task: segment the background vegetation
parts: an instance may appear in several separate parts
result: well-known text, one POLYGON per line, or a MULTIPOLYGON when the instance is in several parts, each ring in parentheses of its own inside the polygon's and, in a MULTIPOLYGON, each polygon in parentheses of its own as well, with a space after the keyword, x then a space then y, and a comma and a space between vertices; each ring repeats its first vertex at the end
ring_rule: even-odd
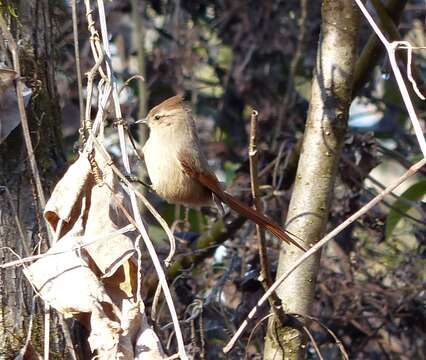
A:
MULTIPOLYGON (((266 0, 262 1, 226 0, 211 1, 153 0, 149 1, 115 1, 107 4, 107 19, 113 47, 112 63, 121 85, 133 75, 142 74, 146 82, 133 80, 122 90, 120 98, 124 116, 129 122, 142 117, 148 109, 171 95, 183 93, 196 114, 199 133, 212 166, 229 191, 247 202, 251 202, 248 154, 250 115, 252 108, 259 111, 258 141, 261 194, 265 212, 281 223, 286 217, 294 183, 306 121, 321 24, 321 2, 301 0, 266 0)), ((425 255, 426 247, 424 201, 426 182, 423 170, 361 219, 349 227, 324 249, 318 274, 312 313, 316 319, 308 325, 325 359, 339 358, 339 350, 326 328, 336 333, 352 359, 425 359, 425 255)), ((255 226, 229 213, 221 222, 209 213, 190 210, 188 223, 175 221, 184 219, 184 210, 165 204, 155 194, 149 193, 150 198, 180 238, 176 260, 169 273, 180 318, 185 320, 184 335, 197 357, 209 359, 222 358, 221 350, 264 291, 259 280, 259 258, 254 238, 255 226), (196 301, 202 302, 202 315, 194 312, 196 301)), ((22 75, 33 94, 27 108, 36 155, 47 195, 77 154, 80 119, 70 2, 66 1, 32 1, 0 2, 0 7, 20 45, 22 75)), ((371 32, 365 21, 361 19, 357 53, 363 55, 355 65, 353 101, 334 188, 327 229, 339 224, 420 158, 420 151, 387 60, 380 46, 364 54, 371 32)), ((1 189, 0 246, 8 246, 25 256, 17 241, 17 231, 6 192, 7 187, 34 248, 45 235, 35 198, 19 125, 0 145, 0 185, 1 189)), ((1 270, 0 295, 2 314, 0 355, 9 358, 22 346, 28 326, 26 317, 32 306, 28 287, 18 268, 1 270)), ((426 46, 424 27, 426 9, 423 1, 376 1, 369 5, 389 35, 410 41, 413 46, 426 46), (394 29, 385 21, 393 18, 394 29)), ((261 358, 267 327, 265 321, 242 338, 229 358, 261 358)), ((93 66, 84 9, 80 2, 77 7, 79 24, 80 66, 84 73, 93 66)), ((415 51, 413 72, 421 92, 425 93, 426 60, 424 48, 415 51)), ((275 238, 267 236, 270 271, 275 276, 281 246, 275 238)), ((145 303, 150 306, 156 282, 146 257, 145 278, 145 303)), ((147 214, 151 234, 164 257, 167 250, 163 232, 147 214)), ((157 320, 157 333, 166 340, 171 331, 168 312, 163 310, 157 320)), ((117 157, 119 153, 118 140, 112 123, 106 130, 109 151, 117 157)), ((62 358, 67 351, 60 330, 52 344, 52 355, 62 358)), ((83 339, 76 347, 83 354, 87 351, 82 328, 75 322, 69 322, 74 338, 83 339)), ((141 143, 146 136, 146 130, 130 126, 133 136, 141 143)), ((419 119, 424 117, 426 104, 414 96, 419 119)), ((12 61, 2 43, 0 61, 10 67, 12 61)), ((143 165, 134 153, 132 161, 144 177, 143 165)), ((0 251, 3 263, 15 258, 6 251, 0 251)), ((33 345, 40 351, 39 333, 34 331, 33 345)), ((260 322, 269 309, 265 307, 254 323, 260 322)), ((307 357, 314 358, 315 350, 308 344, 307 357)), ((399 60, 402 70, 406 52, 401 51, 399 60)))

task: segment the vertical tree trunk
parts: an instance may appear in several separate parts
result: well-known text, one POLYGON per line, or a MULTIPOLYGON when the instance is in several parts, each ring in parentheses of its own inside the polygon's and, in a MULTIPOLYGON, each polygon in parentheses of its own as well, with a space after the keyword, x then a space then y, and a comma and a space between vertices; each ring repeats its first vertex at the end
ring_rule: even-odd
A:
MULTIPOLYGON (((46 188, 51 185, 58 170, 64 162, 60 141, 60 116, 55 81, 52 34, 52 12, 48 0, 34 0, 15 3, 17 18, 11 18, 11 27, 12 35, 19 44, 19 53, 22 75, 27 85, 33 92, 31 101, 26 108, 36 159, 43 184, 46 188)), ((19 256, 26 256, 23 245, 24 237, 28 249, 33 249, 35 245, 40 244, 42 248, 46 248, 46 235, 42 212, 37 201, 31 172, 20 126, 18 126, 0 146, 0 184, 2 191, 0 195, 0 248, 0 256, 2 264, 17 258, 4 247, 12 248, 19 256), (20 233, 17 218, 22 225, 23 233, 20 233)), ((27 333, 28 316, 31 310, 33 291, 24 278, 20 267, 0 270, 0 359, 14 358, 24 343, 27 333)), ((33 339, 42 344, 42 333, 39 326, 42 322, 39 314, 34 316, 33 339)), ((55 336, 57 340, 53 345, 63 347, 62 336, 55 336)), ((10 54, 1 54, 10 59, 10 54)), ((3 13, 4 18, 8 17, 8 13, 3 13)), ((1 35, 0 41, 5 41, 1 35)), ((38 344, 37 351, 41 350, 38 344)))
MULTIPOLYGON (((332 1, 324 0, 322 4, 322 24, 312 89, 311 99, 295 184, 289 208, 288 219, 288 230, 303 239, 307 245, 315 243, 325 231, 334 183, 337 166, 347 125, 348 112, 350 103, 359 23, 359 12, 353 0, 340 0, 332 1)), ((320 255, 319 253, 302 264, 281 286, 277 292, 283 302, 284 310, 289 313, 305 315, 310 313, 314 296, 316 276, 319 267, 320 255)), ((300 359, 305 357, 305 336, 296 329, 288 327, 275 328, 275 334, 268 334, 263 359, 300 359)), ((298 249, 283 245, 280 256, 277 277, 286 271, 301 254, 298 249)))

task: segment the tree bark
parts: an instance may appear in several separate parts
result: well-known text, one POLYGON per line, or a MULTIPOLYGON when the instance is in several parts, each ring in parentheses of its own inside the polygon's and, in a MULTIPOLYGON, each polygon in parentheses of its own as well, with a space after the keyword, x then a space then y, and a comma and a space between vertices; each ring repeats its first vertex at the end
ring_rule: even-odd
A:
MULTIPOLYGON (((356 49, 359 24, 359 12, 353 0, 342 0, 332 1, 324 0, 322 4, 322 19, 321 34, 318 46, 317 58, 312 87, 312 94, 294 188, 289 208, 287 229, 302 239, 307 246, 316 242, 324 233, 327 222, 337 167, 347 126, 348 113, 351 100, 354 67, 356 59, 356 49)), ((319 268, 320 254, 318 253, 309 259, 292 274, 280 287, 277 292, 283 302, 284 310, 288 313, 306 315, 310 313, 314 296, 316 277, 319 268)), ((290 327, 277 327, 271 321, 264 352, 264 359, 302 359, 305 355, 305 335, 298 330, 290 327)), ((280 254, 277 277, 285 272, 301 254, 299 249, 283 245, 280 254)))
MULTIPOLYGON (((33 90, 32 98, 26 109, 35 155, 43 186, 49 188, 64 163, 64 159, 60 142, 60 113, 55 81, 52 33, 52 9, 47 0, 35 0, 16 3, 15 8, 17 18, 9 17, 11 33, 17 43, 19 39, 19 53, 22 76, 27 86, 33 90)), ((40 245, 41 249, 47 249, 47 236, 41 210, 39 205, 21 129, 19 125, 5 140, 0 146, 0 249, 1 264, 17 258, 6 247, 11 249, 23 257, 28 255, 28 250, 40 245)), ((22 273, 22 268, 0 269, 0 358, 14 358, 25 343, 28 330, 28 322, 32 307, 33 292, 22 273)), ((43 334, 41 330, 43 306, 36 305, 35 310, 32 337, 35 350, 40 353, 43 334)), ((57 336, 58 331, 54 328, 52 334, 55 339, 50 350, 56 351, 64 349, 63 336, 57 336)), ((10 54, 5 52, 2 57, 11 59, 10 54)), ((8 13, 3 13, 4 18, 8 17, 8 13)), ((0 33, 0 41, 5 41, 0 33)), ((1 47, 3 52, 7 47, 1 47)))

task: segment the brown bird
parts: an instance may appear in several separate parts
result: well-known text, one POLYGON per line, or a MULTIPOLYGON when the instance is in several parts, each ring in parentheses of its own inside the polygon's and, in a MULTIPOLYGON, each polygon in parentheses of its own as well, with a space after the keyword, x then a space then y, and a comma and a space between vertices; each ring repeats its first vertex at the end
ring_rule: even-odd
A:
POLYGON ((180 204, 192 207, 211 206, 214 200, 218 203, 222 202, 241 215, 253 221, 280 239, 296 246, 305 252, 307 250, 277 224, 263 215, 224 191, 215 175, 210 169, 205 156, 201 148, 191 110, 184 102, 182 96, 175 96, 168 99, 151 109, 145 119, 137 121, 137 123, 146 123, 150 129, 150 135, 143 149, 144 157, 149 176, 151 180, 153 188, 157 194, 169 203, 180 204))

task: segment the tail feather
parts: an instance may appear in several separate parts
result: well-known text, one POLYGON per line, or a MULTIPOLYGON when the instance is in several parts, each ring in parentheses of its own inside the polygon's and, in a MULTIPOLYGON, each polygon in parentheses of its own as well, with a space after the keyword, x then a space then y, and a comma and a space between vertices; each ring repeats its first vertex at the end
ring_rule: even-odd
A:
POLYGON ((306 253, 307 250, 304 246, 300 244, 290 236, 290 235, 280 228, 280 226, 271 220, 256 211, 237 199, 223 191, 219 192, 215 192, 215 195, 223 202, 229 205, 230 208, 239 213, 243 215, 274 235, 280 239, 286 242, 294 245, 306 253))
POLYGON ((223 202, 227 204, 235 211, 243 215, 274 235, 285 242, 290 243, 294 245, 303 251, 307 252, 306 248, 295 240, 277 224, 227 193, 223 191, 219 182, 213 174, 207 171, 197 171, 197 164, 191 162, 192 157, 191 154, 180 152, 177 157, 184 171, 190 176, 197 179, 200 183, 209 189, 223 202))

